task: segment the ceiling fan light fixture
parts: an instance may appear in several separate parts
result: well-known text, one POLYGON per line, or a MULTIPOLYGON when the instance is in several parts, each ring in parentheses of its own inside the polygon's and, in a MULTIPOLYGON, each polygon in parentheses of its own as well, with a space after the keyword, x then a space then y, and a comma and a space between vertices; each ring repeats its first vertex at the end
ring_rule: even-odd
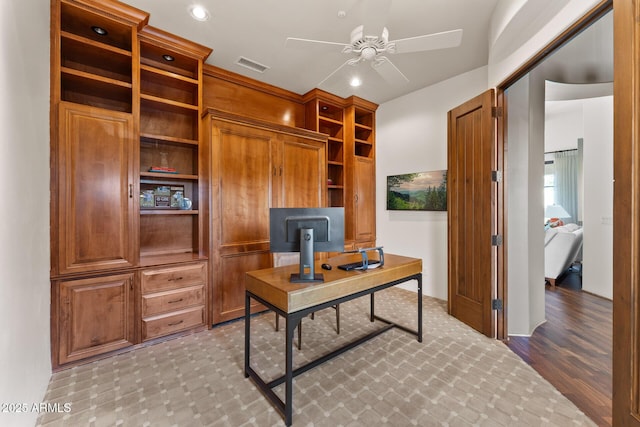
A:
POLYGON ((377 50, 373 47, 366 47, 362 49, 361 55, 364 60, 372 60, 377 54, 377 50))
POLYGON ((200 21, 207 21, 210 17, 209 13, 207 9, 200 5, 191 5, 189 8, 189 12, 193 19, 200 21))

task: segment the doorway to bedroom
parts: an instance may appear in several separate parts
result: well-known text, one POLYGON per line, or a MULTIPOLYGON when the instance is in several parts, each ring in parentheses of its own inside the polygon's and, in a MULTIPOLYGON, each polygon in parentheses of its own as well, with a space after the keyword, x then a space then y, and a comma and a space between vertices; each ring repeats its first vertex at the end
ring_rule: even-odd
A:
POLYGON ((575 382, 572 400, 582 400, 581 410, 599 410, 598 422, 607 425, 611 412, 611 327, 613 282, 613 13, 609 11, 505 89, 507 134, 505 138, 506 174, 508 178, 506 215, 508 227, 507 262, 509 346, 542 374, 575 382), (527 343, 527 354, 515 351, 515 344, 527 343), (569 370, 578 360, 583 369, 569 370), (535 353, 536 346, 546 346, 545 350, 535 353), (590 330, 590 322, 603 328, 590 330), (594 303, 598 308, 576 305, 594 303), (601 372, 590 376, 591 370, 601 372), (574 319, 577 327, 569 326, 574 319))

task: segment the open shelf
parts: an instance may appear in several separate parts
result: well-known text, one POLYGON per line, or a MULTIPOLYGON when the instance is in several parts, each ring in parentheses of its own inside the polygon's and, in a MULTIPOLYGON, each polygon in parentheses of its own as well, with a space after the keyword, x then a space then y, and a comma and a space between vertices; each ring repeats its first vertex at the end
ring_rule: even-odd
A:
POLYGON ((141 65, 163 70, 184 77, 196 80, 198 79, 199 61, 182 54, 173 50, 160 45, 152 44, 144 41, 140 43, 141 65), (173 60, 167 61, 166 55, 170 55, 173 60))
POLYGON ((132 89, 130 84, 103 78, 74 70, 61 69, 61 99, 65 101, 129 113, 132 113, 132 89))
POLYGON ((146 96, 141 96, 140 133, 144 134, 163 135, 169 138, 198 141, 198 133, 198 107, 184 104, 181 104, 144 95, 146 96))
POLYGON ((132 80, 132 56, 131 52, 87 39, 70 33, 61 33, 61 66, 69 69, 73 69, 124 82, 131 84, 132 80))
POLYGON ((103 15, 91 12, 84 8, 74 6, 66 3, 61 3, 61 32, 75 34, 89 40, 104 44, 127 51, 132 51, 132 27, 103 15), (100 27, 108 32, 104 35, 100 35, 93 30, 92 27, 100 27))

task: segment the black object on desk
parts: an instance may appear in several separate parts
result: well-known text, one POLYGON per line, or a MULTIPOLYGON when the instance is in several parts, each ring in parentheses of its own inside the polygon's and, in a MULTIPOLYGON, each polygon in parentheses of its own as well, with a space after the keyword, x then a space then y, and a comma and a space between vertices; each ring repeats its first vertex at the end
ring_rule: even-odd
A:
POLYGON ((375 260, 369 260, 367 265, 366 265, 361 261, 345 264, 339 265, 338 268, 346 271, 357 270, 365 270, 369 268, 375 268, 374 265, 377 267, 377 264, 379 264, 379 261, 375 260))

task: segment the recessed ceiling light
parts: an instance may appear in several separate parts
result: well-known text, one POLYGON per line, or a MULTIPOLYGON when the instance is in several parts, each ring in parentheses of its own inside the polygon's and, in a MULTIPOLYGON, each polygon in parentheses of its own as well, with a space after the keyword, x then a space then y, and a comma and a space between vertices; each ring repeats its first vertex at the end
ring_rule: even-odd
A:
POLYGON ((188 8, 190 13, 193 18, 199 21, 206 21, 208 20, 210 16, 208 11, 203 6, 199 5, 192 5, 188 8))
POLYGON ((350 82, 350 85, 353 87, 357 87, 361 85, 362 83, 362 82, 359 77, 353 77, 350 82))
POLYGON ((92 26, 91 29, 97 34, 101 36, 105 36, 109 33, 104 28, 97 26, 92 26))
POLYGON ((171 55, 167 54, 163 54, 162 57, 165 61, 171 62, 175 60, 175 58, 171 55))

